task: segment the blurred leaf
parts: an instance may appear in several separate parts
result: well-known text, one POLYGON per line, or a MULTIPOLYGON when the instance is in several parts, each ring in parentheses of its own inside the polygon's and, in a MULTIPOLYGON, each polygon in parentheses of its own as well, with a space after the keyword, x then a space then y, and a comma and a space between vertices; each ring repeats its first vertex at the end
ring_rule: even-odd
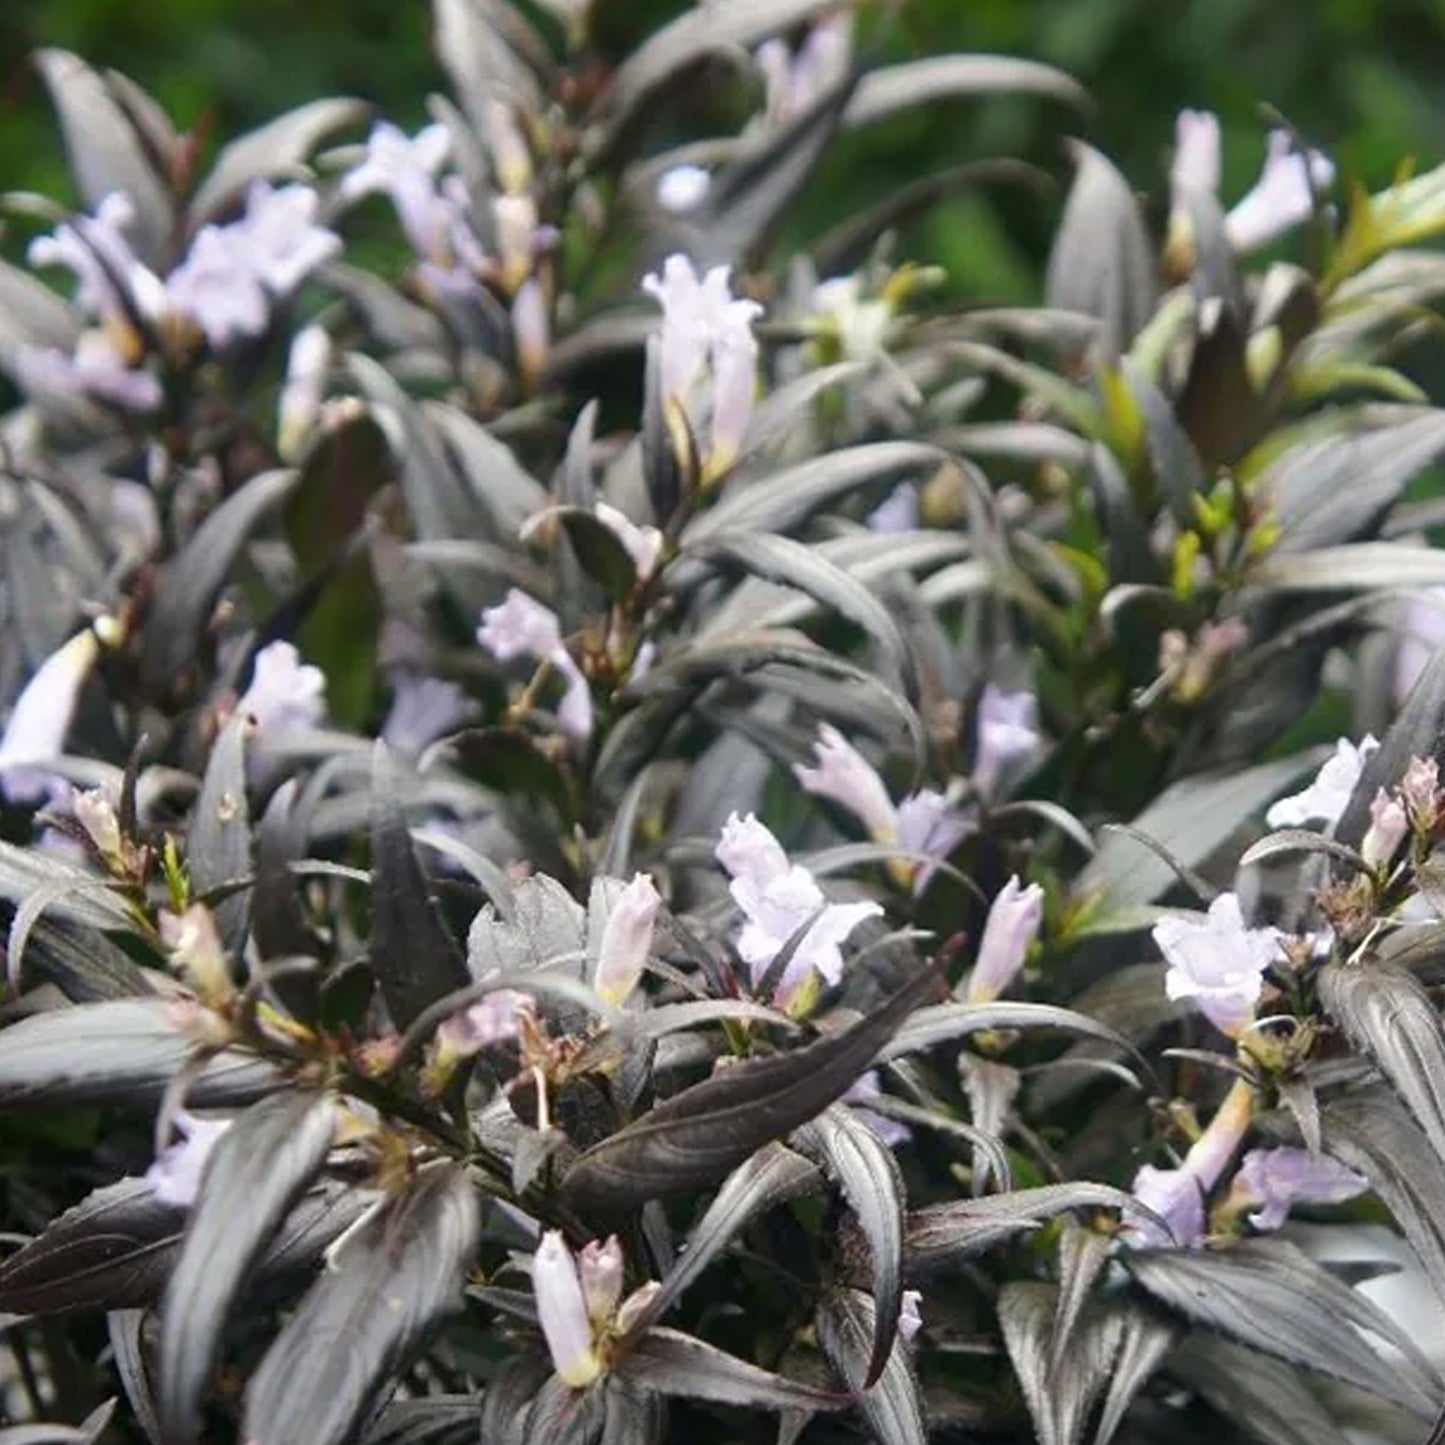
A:
POLYGON ((898 111, 955 98, 983 95, 1028 93, 1053 99, 1085 112, 1092 108, 1086 89, 1064 72, 1036 61, 1000 55, 954 55, 936 56, 868 71, 860 80, 843 119, 848 128, 871 124, 898 111))
POLYGON ((616 532, 591 512, 572 507, 554 508, 551 514, 565 531, 583 569, 603 590, 610 602, 617 603, 626 599, 636 580, 636 565, 616 532))
POLYGON ((865 1384, 879 1332, 875 1302, 861 1291, 840 1288, 827 1295, 819 1306, 816 1322, 819 1341, 830 1362, 858 1397, 857 1403, 879 1445, 926 1445, 928 1431, 923 1403, 904 1342, 896 1339, 880 1374, 870 1386, 865 1384))
POLYGON ((1278 553, 1257 566, 1250 574, 1251 583, 1271 591, 1331 591, 1355 588, 1389 589, 1445 585, 1445 554, 1428 546, 1412 546, 1399 542, 1363 542, 1322 548, 1309 552, 1278 553))
POLYGON ((330 1097, 298 1091, 263 1100, 237 1119, 217 1142, 207 1162, 198 1198, 188 1218, 181 1249, 162 1304, 159 1346, 159 1413, 166 1439, 179 1443, 195 1440, 201 1432, 203 1397, 226 1319, 233 1311, 237 1293, 266 1245, 325 1161, 337 1127, 330 1097))
POLYGON ((839 1408, 845 1401, 825 1391, 775 1375, 686 1334, 660 1326, 651 1328, 633 1343, 614 1371, 618 1376, 653 1392, 752 1408, 825 1410, 839 1408))
POLYGON ((474 1189, 460 1169, 445 1164, 426 1171, 406 1192, 354 1234, 328 1271, 320 1275, 271 1346, 249 1382, 242 1436, 271 1445, 341 1445, 350 1439, 443 1314, 454 1306, 476 1246, 480 1220, 474 1189))
POLYGON ((473 1445, 477 1438, 478 1399, 471 1395, 433 1395, 422 1399, 394 1401, 386 1406, 366 1430, 359 1445, 473 1445))

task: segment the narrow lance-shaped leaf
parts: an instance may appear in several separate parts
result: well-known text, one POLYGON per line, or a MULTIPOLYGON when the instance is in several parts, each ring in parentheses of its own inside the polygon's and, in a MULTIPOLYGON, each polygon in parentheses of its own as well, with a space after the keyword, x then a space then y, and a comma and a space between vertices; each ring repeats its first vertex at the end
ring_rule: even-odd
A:
POLYGON ((896 1338, 902 1299, 902 1255, 905 1194, 901 1172, 891 1151, 871 1128, 843 1105, 832 1105, 793 1136, 799 1150, 818 1160, 836 1180, 867 1239, 871 1256, 871 1281, 876 1323, 870 1358, 863 1379, 864 1389, 875 1384, 886 1366, 896 1338))
POLYGON ((349 1440, 442 1315, 455 1305, 475 1249, 480 1220, 475 1192, 462 1171, 447 1165, 428 1172, 402 1197, 363 1226, 349 1241, 332 1267, 317 1280, 267 1352, 247 1389, 242 1438, 272 1445, 338 1445, 349 1440))
POLYGON ((819 1342, 834 1368, 858 1395, 857 1403, 880 1445, 926 1445, 928 1434, 923 1404, 915 1376, 902 1339, 896 1339, 877 1381, 865 1387, 864 1382, 878 1330, 874 1301, 861 1291, 842 1289, 829 1294, 820 1305, 816 1319, 819 1342))
POLYGON ((1178 1328, 1152 1311, 1126 1304, 1120 1311, 1122 1320, 1120 1343, 1111 1380, 1105 1397, 1093 1445, 1109 1445, 1133 1400, 1172 1348, 1179 1333, 1178 1328))
POLYGON ((461 951, 428 896, 425 877, 417 860, 400 798, 395 768, 384 742, 376 743, 372 773, 372 914, 371 961, 379 985, 395 1023, 404 1029, 428 1006, 466 984, 467 974, 461 951))
POLYGON ((850 1087, 921 997, 936 985, 936 974, 931 970, 918 974, 879 1009, 847 1029, 788 1054, 742 1063, 683 1091, 582 1155, 562 1180, 562 1194, 572 1207, 621 1213, 653 1198, 664 1198, 715 1182, 765 1143, 783 1137, 817 1115, 850 1087))
POLYGON ((159 1411, 167 1439, 176 1445, 200 1436, 203 1395, 223 1327, 249 1270, 324 1162, 335 1132, 334 1108, 329 1097, 296 1092, 264 1100, 238 1119, 214 1146, 162 1308, 159 1347, 159 1411))
MULTIPOLYGON (((188 835, 186 855, 193 891, 201 897, 246 878, 251 873, 251 830, 246 788, 246 736, 251 725, 247 715, 238 711, 228 720, 212 750, 188 835)), ((247 894, 241 892, 217 902, 213 908, 220 935, 228 951, 238 955, 244 945, 250 908, 247 894)))

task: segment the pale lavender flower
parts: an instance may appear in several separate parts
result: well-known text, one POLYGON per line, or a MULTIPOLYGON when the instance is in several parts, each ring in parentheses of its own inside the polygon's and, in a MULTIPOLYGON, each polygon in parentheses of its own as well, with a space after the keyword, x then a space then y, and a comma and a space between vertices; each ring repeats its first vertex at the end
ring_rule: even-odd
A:
POLYGON ((1265 245, 1314 214, 1316 196, 1328 190, 1334 181, 1335 165, 1322 153, 1315 150, 1300 153, 1288 131, 1277 129, 1269 133, 1264 165, 1258 180, 1245 197, 1230 210, 1225 221, 1226 236, 1237 251, 1247 252, 1265 245))
POLYGON ((255 719, 261 741, 289 732, 310 730, 319 726, 325 717, 326 675, 317 667, 302 663, 298 650, 290 642, 276 641, 261 649, 254 657, 251 683, 236 706, 255 719))
POLYGON ((898 1333, 905 1344, 910 1344, 923 1325, 921 1311, 922 1293, 915 1289, 903 1290, 898 1323, 898 1333))
POLYGON ((278 402, 278 453, 284 461, 294 461, 300 454, 317 421, 325 392, 332 352, 330 336, 324 327, 313 323, 298 332, 289 349, 286 374, 278 402))
POLYGON ((257 180, 249 187, 244 215, 226 228, 233 233, 249 268, 274 299, 282 300, 292 295, 310 273, 338 253, 342 245, 339 235, 316 223, 320 202, 317 192, 310 186, 295 183, 275 190, 265 180, 257 180))
POLYGON ((452 1058, 464 1058, 517 1037, 519 1016, 531 1008, 531 1000, 527 995, 511 989, 499 989, 486 994, 476 1003, 458 1011, 439 1026, 436 1036, 441 1051, 452 1058))
POLYGON ((1366 735, 1357 748, 1347 737, 1338 739, 1334 753, 1322 766, 1311 784, 1301 792, 1278 800, 1267 811, 1265 818, 1270 827, 1299 827, 1313 822, 1329 828, 1337 822, 1357 784, 1366 761, 1379 746, 1373 735, 1366 735))
POLYGON ((662 900, 650 875, 640 872, 622 889, 606 919, 597 953, 594 987, 604 1002, 619 1007, 630 996, 642 975, 651 951, 656 917, 662 900))
POLYGON ((477 634, 478 642, 499 662, 510 662, 520 657, 543 658, 562 650, 560 626, 555 613, 518 589, 512 587, 502 603, 485 610, 477 634))
MULTIPOLYGON (((897 842, 903 849, 939 860, 946 859, 969 830, 971 821, 964 812, 951 804, 945 794, 933 789, 925 789, 912 794, 900 802, 897 808, 897 842)), ((934 870, 926 865, 919 873, 918 886, 923 887, 934 870)))
POLYGON ((1037 699, 1027 690, 1008 693, 990 682, 983 690, 978 704, 976 758, 973 774, 976 785, 985 794, 992 793, 1005 784, 1017 767, 1036 752, 1042 740, 1038 730, 1037 699))
POLYGON ((762 311, 756 302, 730 302, 714 335, 712 353, 712 425, 707 469, 715 475, 729 467, 741 452, 755 404, 758 345, 751 328, 752 317, 762 311))
POLYGON ((812 921, 785 969, 778 988, 779 1001, 784 1002, 815 972, 832 985, 840 979, 843 965, 840 946, 862 920, 883 913, 877 902, 829 904, 809 869, 791 862, 772 833, 751 814, 742 819, 734 812, 725 824, 714 854, 732 876, 729 891, 746 919, 737 941, 738 950, 757 985, 788 941, 812 921))
POLYGON ((564 679, 564 693, 557 709, 558 722, 564 732, 578 741, 584 741, 592 735, 595 717, 590 687, 584 674, 569 654, 563 652, 550 659, 564 679))
POLYGON ((704 168, 690 163, 668 168, 658 179, 655 192, 657 200, 664 210, 677 214, 693 210, 704 201, 711 187, 711 173, 704 168))
POLYGON ((1445 645, 1445 586, 1429 589, 1406 604, 1401 617, 1394 663, 1393 698, 1397 707, 1403 705, 1433 655, 1445 645))
POLYGON ((1043 919, 1044 892, 1038 884, 1023 886, 1017 875, 1012 875, 991 904, 980 943, 976 963, 968 981, 966 1002, 977 1004, 994 1000, 1009 987, 1023 966, 1029 949, 1037 938, 1043 919))
POLYGON ((851 1106, 855 1115, 889 1148, 896 1148, 912 1139, 912 1132, 908 1126, 869 1107, 871 1102, 881 1096, 882 1090, 877 1069, 870 1069, 860 1076, 842 1097, 841 1101, 851 1106))
POLYGON ((1221 137, 1218 117, 1210 112, 1185 109, 1176 118, 1176 143, 1171 172, 1171 185, 1176 193, 1198 192, 1213 195, 1218 193, 1221 182, 1221 137))
POLYGON ((408 138, 397 126, 385 121, 376 123, 368 139, 365 160, 342 179, 338 194, 344 200, 351 201, 376 192, 386 194, 392 202, 404 234, 417 255, 437 260, 450 258, 458 215, 455 202, 438 191, 437 178, 450 155, 451 137, 448 128, 440 122, 426 127, 413 138, 408 138))
POLYGON ((183 262, 168 277, 166 287, 169 309, 187 316, 199 326, 211 348, 220 350, 239 337, 257 336, 265 330, 270 316, 270 300, 259 275, 253 270, 245 242, 235 227, 205 226, 197 233, 183 262))
POLYGON ((91 401, 142 414, 156 411, 164 400, 160 381, 147 369, 129 366, 105 332, 92 329, 81 334, 73 352, 68 353, 57 348, 25 346, 19 350, 16 362, 17 380, 36 401, 62 404, 78 400, 91 401))
POLYGON ((624 1283, 624 1260, 622 1248, 615 1236, 609 1236, 605 1242, 591 1241, 584 1246, 577 1257, 578 1275, 590 1322, 594 1329, 602 1329, 611 1321, 621 1300, 624 1283))
POLYGON ((13 804, 37 803, 51 794, 51 778, 42 765, 61 755, 83 686, 100 654, 100 638, 89 627, 68 640, 42 663, 16 700, 0 740, 0 790, 13 804))
POLYGON ((817 285, 813 291, 811 309, 826 319, 835 333, 844 358, 862 362, 870 362, 885 354, 885 344, 894 316, 894 307, 880 296, 865 300, 862 276, 856 274, 829 279, 817 285))
POLYGON ((76 305, 129 334, 131 330, 130 309, 134 308, 141 316, 152 320, 159 312, 163 288, 158 278, 136 257, 126 234, 135 218, 134 202, 123 192, 112 192, 101 201, 94 217, 78 216, 58 226, 52 234, 39 236, 32 241, 26 254, 34 266, 63 266, 76 276, 76 305))
POLYGON ((1333 1204, 1350 1200, 1371 1187, 1367 1178, 1326 1155, 1316 1155, 1305 1149, 1289 1147, 1250 1150, 1244 1156, 1234 1182, 1235 1195, 1260 1206, 1248 1216, 1251 1224, 1262 1232, 1281 1228, 1294 1204, 1333 1204))
POLYGON ((1199 1180, 1194 1173, 1185 1168, 1165 1170, 1146 1164, 1139 1169, 1133 1182, 1132 1195, 1162 1218, 1168 1226, 1167 1231, 1146 1215, 1126 1208, 1123 1217, 1126 1236, 1134 1246, 1145 1248, 1197 1248, 1203 1243, 1205 1230, 1204 1197, 1199 1180))
POLYGON ((917 486, 911 483, 902 483, 893 489, 889 496, 866 517, 865 524, 870 531, 882 534, 902 533, 917 529, 920 524, 920 504, 917 486))
POLYGON ((560 1231, 545 1232, 533 1258, 532 1283, 539 1319, 557 1375, 571 1388, 580 1389, 592 1384, 602 1372, 602 1365, 594 1346, 592 1326, 576 1263, 560 1231))
POLYGON ((1274 928, 1248 929, 1244 923, 1237 895, 1229 891, 1216 897, 1206 915, 1164 917, 1151 932, 1169 967, 1164 980, 1169 999, 1193 999, 1200 1012, 1224 1033, 1234 1036, 1252 1020, 1254 1008, 1263 987, 1263 974, 1279 955, 1278 933, 1274 928))
POLYGON ((771 125, 785 124, 805 112, 847 75, 852 55, 852 18, 845 12, 839 12, 821 20, 812 27, 796 53, 791 52, 785 42, 775 38, 764 42, 755 52, 755 59, 764 81, 766 115, 771 125))
POLYGON ((814 744, 818 767, 795 764, 792 769, 799 784, 808 792, 831 800, 858 818, 874 841, 887 844, 897 841, 898 827, 897 813, 882 779, 874 767, 833 726, 820 724, 818 741, 814 744))
POLYGON ((1410 824, 1406 808, 1399 798, 1380 788, 1371 804, 1370 811, 1371 823, 1361 842, 1360 853, 1367 866, 1378 870, 1388 864, 1409 832, 1410 824))
POLYGON ((163 1203, 188 1208, 194 1204, 199 1194, 204 1172, 214 1147, 231 1126, 231 1121, 206 1119, 182 1111, 176 1115, 175 1124, 184 1140, 166 1147, 146 1172, 145 1181, 156 1198, 163 1203))
POLYGON ((471 702, 464 690, 453 681, 408 673, 399 673, 393 678, 391 707, 383 724, 381 736, 390 748, 404 755, 414 757, 439 738, 452 732, 465 721, 471 710, 471 702))
POLYGON ((594 508, 596 517, 615 534, 632 560, 638 581, 644 582, 652 576, 659 560, 664 540, 662 532, 654 526, 634 524, 621 510, 599 500, 594 508))

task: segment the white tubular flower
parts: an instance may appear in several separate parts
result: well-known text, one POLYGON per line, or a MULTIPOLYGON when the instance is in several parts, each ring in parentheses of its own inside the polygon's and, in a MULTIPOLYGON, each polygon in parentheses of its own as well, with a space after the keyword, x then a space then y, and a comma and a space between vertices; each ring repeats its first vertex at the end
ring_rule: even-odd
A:
POLYGON ((594 987, 605 1003, 621 1006, 634 990, 644 971, 652 946, 656 917, 662 900, 650 875, 639 872, 621 892, 606 919, 597 953, 594 987))
POLYGON ((283 461, 294 461, 300 454, 315 425, 325 392, 332 353, 330 335, 323 326, 312 324, 297 333, 289 349, 286 375, 278 403, 278 451, 283 461))
POLYGON ((454 205, 439 193, 436 181, 450 154, 451 136, 447 126, 435 122, 410 139, 391 122, 377 122, 368 140, 365 160, 341 180, 339 196, 348 201, 379 192, 390 197, 405 236, 417 255, 435 260, 449 257, 456 214, 454 205))
POLYGON ((915 1289, 903 1290, 897 1331, 905 1344, 910 1344, 923 1325, 921 1310, 922 1297, 921 1292, 915 1289))
POLYGON ((704 168, 690 163, 669 168, 658 178, 655 193, 659 205, 669 213, 680 214, 693 210, 704 201, 711 188, 711 173, 704 168))
POLYGON ((1269 133, 1265 163, 1255 186, 1227 213, 1225 230, 1232 247, 1243 253, 1259 248, 1310 217, 1314 213, 1316 196, 1327 191, 1334 181, 1335 166, 1323 153, 1313 150, 1302 153, 1294 149, 1294 140, 1286 130, 1278 129, 1269 133))
POLYGON ((155 1198, 163 1203, 185 1208, 192 1206, 198 1197, 205 1169, 215 1145, 231 1126, 231 1120, 204 1119, 182 1111, 176 1115, 175 1124, 184 1139, 165 1148, 144 1176, 155 1198))
POLYGON ((502 271, 503 284, 508 291, 514 290, 530 273, 534 258, 534 245, 539 227, 536 203, 530 195, 501 195, 492 202, 497 247, 502 271))
POLYGON ((1008 693, 991 683, 983 689, 978 706, 976 757, 973 779, 982 793, 993 793, 1006 784, 1018 767, 1034 754, 1042 740, 1037 728, 1037 700, 1029 690, 1008 693))
MULTIPOLYGON (((660 353, 662 390, 665 397, 685 409, 687 401, 707 362, 712 332, 712 309, 705 296, 705 282, 700 282, 690 260, 681 253, 666 257, 660 274, 650 273, 643 278, 642 289, 659 303, 663 311, 660 353)), ((722 267, 709 271, 707 281, 718 287, 711 279, 718 276, 723 293, 728 289, 728 268, 722 267)))
POLYGON ((633 561, 638 581, 643 582, 649 579, 655 571, 664 540, 662 532, 658 528, 648 525, 640 526, 632 522, 619 509, 599 500, 595 505, 595 516, 615 534, 633 561))
POLYGON ((484 118, 484 132, 496 176, 503 190, 511 195, 521 193, 530 186, 532 178, 531 153, 512 107, 499 100, 493 99, 488 102, 484 118))
POLYGON ((311 272, 338 253, 343 245, 339 236, 316 223, 321 201, 313 187, 296 183, 275 190, 263 179, 253 183, 248 191, 245 215, 226 229, 232 231, 250 268, 273 297, 282 301, 291 296, 311 272))
POLYGON ((582 1389, 592 1384, 602 1373, 602 1365, 594 1346, 591 1322, 576 1263, 560 1231, 546 1231, 533 1258, 532 1281, 539 1319, 557 1375, 572 1389, 582 1389))
POLYGON ((1327 829, 1337 822, 1358 782, 1364 765, 1379 745, 1373 735, 1366 735, 1357 748, 1347 737, 1338 739, 1334 753, 1322 766, 1311 784, 1302 792, 1278 800, 1265 813, 1266 822, 1271 828, 1300 827, 1313 822, 1327 829))
MULTIPOLYGON (((897 809, 898 843, 904 848, 938 860, 946 859, 971 827, 969 816, 951 804, 945 794, 933 789, 923 789, 900 801, 897 809)), ((920 873, 918 881, 921 888, 934 870, 926 866, 920 873)))
POLYGON ((101 201, 94 217, 78 216, 58 226, 52 234, 35 237, 26 252, 32 265, 65 267, 75 275, 77 283, 75 299, 78 306, 110 325, 119 335, 132 336, 129 308, 133 307, 143 318, 154 319, 162 287, 158 278, 136 258, 126 233, 136 217, 133 202, 124 192, 112 192, 101 201))
POLYGON ((725 825, 715 849, 716 858, 735 881, 742 881, 762 887, 772 878, 785 874, 792 867, 785 851, 770 830, 751 813, 744 818, 733 812, 725 825))
POLYGON ((532 277, 522 282, 512 299, 511 312, 512 332, 518 360, 524 376, 534 383, 541 375, 550 350, 550 322, 545 291, 539 279, 532 277))
POLYGON ((310 730, 319 726, 325 717, 325 675, 320 668, 302 663, 299 652, 290 642, 279 641, 269 644, 255 655, 251 684, 238 702, 238 708, 252 716, 257 724, 260 741, 289 732, 310 730))
POLYGON ((476 1003, 457 1012, 439 1026, 436 1037, 439 1050, 452 1059, 467 1058, 483 1050, 508 1041, 517 1036, 520 1016, 531 1009, 531 1001, 528 995, 509 989, 499 989, 485 995, 476 1003))
POLYGON ((166 280, 167 308, 190 318, 202 331, 210 348, 219 351, 238 338, 259 336, 269 323, 270 309, 268 295, 258 274, 254 271, 243 239, 235 228, 206 225, 197 233, 183 262, 166 280))
POLYGON ((1008 988, 1023 966, 1029 949, 1038 936, 1043 916, 1044 893, 1039 885, 1022 886, 1017 875, 1012 875, 991 904, 980 944, 977 960, 968 983, 966 998, 969 1003, 984 1003, 996 998, 1008 988))
POLYGON ((118 817, 110 799, 101 788, 75 793, 72 802, 72 813, 100 855, 108 860, 120 859, 123 843, 118 817))
POLYGON ((550 655, 550 661, 564 679, 564 693, 557 709, 558 722, 565 733, 579 741, 586 741, 592 734, 595 716, 590 687, 585 676, 573 658, 564 650, 550 655))
POLYGON ((523 656, 540 659, 562 650, 560 626, 555 613, 518 589, 512 587, 502 603, 485 610, 477 634, 478 642, 499 662, 509 662, 523 656))
POLYGON ((823 19, 813 26, 795 54, 790 52, 785 42, 775 38, 764 42, 755 52, 755 60, 764 79, 766 118, 773 125, 786 124, 807 110, 846 75, 852 56, 852 18, 847 12, 840 12, 823 19))
POLYGON ((611 1235, 603 1244, 593 1240, 584 1246, 577 1259, 580 1284, 591 1324, 599 1330, 605 1327, 613 1317, 621 1300, 624 1283, 624 1261, 622 1249, 616 1237, 611 1235))
POLYGON ((1279 956, 1278 934, 1274 928, 1246 929, 1236 894, 1223 892, 1210 906, 1207 915, 1168 916, 1155 925, 1151 934, 1169 966, 1164 982, 1169 999, 1193 999, 1200 1012, 1228 1036, 1236 1036, 1253 1020, 1254 1008, 1262 990, 1264 972, 1279 956))
POLYGON ((1218 117, 1210 112, 1185 109, 1176 118, 1176 143, 1170 179, 1175 194, 1194 192, 1217 194, 1221 181, 1221 137, 1218 117))
POLYGON ((751 318, 762 309, 752 302, 730 302, 714 335, 712 353, 712 426, 707 468, 710 474, 717 475, 729 468, 741 453, 755 406, 758 346, 751 329, 751 318))
POLYGON ((158 920, 160 940, 169 952, 170 961, 204 1001, 217 1004, 232 998, 235 991, 225 950, 211 910, 204 903, 194 902, 180 915, 163 909, 158 920))
POLYGON ((808 792, 834 801, 861 821, 869 834, 877 843, 890 844, 898 841, 898 816, 883 780, 870 763, 830 724, 819 726, 819 739, 814 745, 819 765, 813 768, 796 763, 792 769, 800 785, 808 792))
POLYGON ((94 629, 79 632, 43 662, 17 699, 0 740, 0 789, 13 803, 34 803, 49 795, 50 779, 41 765, 60 755, 85 682, 100 655, 101 642, 94 629))

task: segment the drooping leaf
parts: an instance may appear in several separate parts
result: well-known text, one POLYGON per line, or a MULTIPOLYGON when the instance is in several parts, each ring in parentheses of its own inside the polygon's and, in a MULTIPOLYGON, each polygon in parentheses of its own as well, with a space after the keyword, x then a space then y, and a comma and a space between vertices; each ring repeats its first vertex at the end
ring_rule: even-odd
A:
POLYGON ((649 1329, 631 1345, 616 1371, 620 1377, 654 1392, 752 1408, 825 1410, 838 1408, 847 1402, 823 1390, 773 1374, 684 1333, 660 1326, 649 1329))
POLYGON ((1091 105, 1086 89, 1064 72, 1035 61, 1008 56, 951 54, 871 70, 861 78, 843 121, 850 128, 870 124, 889 115, 919 105, 931 105, 949 98, 996 94, 1034 93, 1086 111, 1091 105))
POLYGON ((885 1061, 976 1033, 999 1029, 1055 1028, 1083 1035, 1111 1045, 1128 1054, 1138 1054, 1133 1045, 1111 1027, 1073 1010, 1048 1004, 1001 1001, 987 1004, 949 1003, 928 1006, 917 1010, 879 1053, 879 1062, 885 1061))
POLYGON ((833 1104, 792 1136, 798 1149, 821 1164, 839 1185, 869 1245, 872 1295, 876 1324, 872 1350, 863 1379, 863 1388, 871 1387, 879 1380, 894 1347, 902 1301, 902 1257, 905 1187, 897 1161, 878 1135, 844 1105, 833 1104))
POLYGON ((562 1195, 573 1207, 620 1213, 650 1198, 663 1198, 717 1181, 764 1144, 785 1136, 817 1115, 851 1086, 917 1002, 935 986, 935 974, 925 970, 903 987, 886 1004, 848 1028, 796 1051, 743 1063, 680 1092, 582 1155, 562 1179, 562 1195))
POLYGON ((926 1445, 928 1431, 922 1399, 904 1342, 896 1338, 882 1371, 873 1383, 865 1384, 879 1330, 873 1299, 861 1291, 840 1288, 827 1295, 819 1306, 816 1321, 819 1342, 832 1365, 858 1397, 857 1403, 880 1445, 926 1445))
POLYGON ((162 1307, 159 1346, 159 1413, 167 1439, 178 1444, 197 1439, 201 1429, 203 1396, 223 1328, 245 1276, 322 1165, 335 1133, 335 1115, 329 1096, 297 1092, 265 1099, 235 1121, 213 1148, 162 1307))
POLYGON ((372 904, 371 963, 387 1006, 398 1027, 405 1028, 428 1006, 467 983, 467 975, 462 954, 428 894, 425 878, 415 854, 401 798, 396 770, 384 743, 377 742, 373 756, 371 818, 372 870, 372 904))
POLYGON ((446 1310, 453 1308, 476 1245, 480 1219, 475 1192, 463 1172, 449 1165, 428 1170, 409 1191, 355 1233, 328 1270, 319 1277, 269 1349, 247 1388, 242 1435, 269 1445, 340 1445, 349 1439, 446 1310))

